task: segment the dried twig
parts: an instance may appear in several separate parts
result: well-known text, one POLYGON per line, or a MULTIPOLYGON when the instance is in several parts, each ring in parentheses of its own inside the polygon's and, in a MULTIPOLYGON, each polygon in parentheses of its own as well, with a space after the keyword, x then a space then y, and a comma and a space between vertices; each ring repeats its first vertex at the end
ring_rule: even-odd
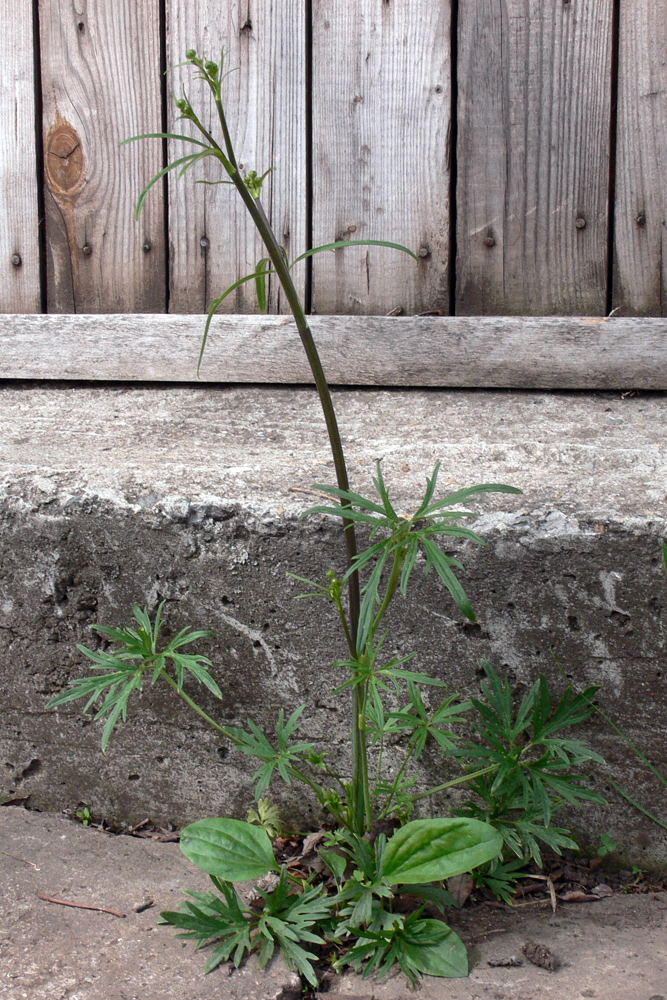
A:
POLYGON ((300 493, 312 496, 321 497, 330 502, 337 503, 341 503, 338 499, 322 491, 310 488, 305 488, 294 486, 289 487, 289 492, 296 493, 300 493))
POLYGON ((12 858, 20 862, 28 865, 32 867, 36 872, 41 870, 32 862, 18 857, 6 851, 2 851, 2 855, 3 854, 12 858))
POLYGON ((148 817, 133 827, 122 832, 125 835, 132 835, 142 828, 144 826, 150 822, 150 820, 148 817))
POLYGON ((41 894, 37 894, 39 898, 46 901, 57 904, 72 907, 108 913, 120 918, 124 918, 126 914, 124 914, 112 909, 92 905, 76 903, 71 901, 67 901, 41 894))
POLYGON ((511 932, 508 928, 502 927, 504 928, 492 929, 480 933, 471 937, 466 937, 464 941, 468 944, 472 944, 483 940, 489 936, 497 934, 506 934, 511 932))

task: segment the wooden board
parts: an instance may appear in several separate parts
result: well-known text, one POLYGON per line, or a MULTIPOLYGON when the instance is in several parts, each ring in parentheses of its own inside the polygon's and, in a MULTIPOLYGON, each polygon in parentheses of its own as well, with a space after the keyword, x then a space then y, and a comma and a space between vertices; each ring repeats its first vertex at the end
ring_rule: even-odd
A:
POLYGON ((614 305, 627 314, 662 315, 667 314, 667 257, 665 221, 667 210, 667 63, 665 59, 667 32, 667 7, 663 0, 623 0, 620 6, 620 36, 615 230, 614 305))
MULTIPOLYGON (((446 317, 402 318, 329 316, 312 318, 312 328, 329 381, 334 384, 364 385, 608 389, 667 389, 667 320, 616 317, 612 319, 578 318, 446 317)), ((202 316, 121 315, 100 319, 94 316, 0 316, 0 378, 195 382, 197 357, 203 328, 202 316)), ((289 317, 221 316, 214 319, 201 376, 202 382, 309 383, 312 378, 295 328, 289 317)))
MULTIPOLYGON (((172 66, 184 60, 186 49, 195 48, 203 55, 218 62, 221 46, 226 49, 225 68, 233 71, 226 79, 222 96, 238 162, 260 174, 270 167, 276 168, 265 183, 262 204, 291 260, 306 249, 305 0, 205 0, 195 3, 167 0, 167 63, 172 66)), ((253 272, 257 262, 266 252, 237 193, 232 187, 194 184, 195 178, 218 180, 224 176, 219 162, 207 159, 178 181, 172 173, 169 188, 170 268, 170 311, 180 313, 206 312, 210 301, 241 276, 253 272)), ((169 74, 169 93, 180 94, 184 86, 195 109, 205 107, 205 124, 210 122, 219 139, 217 116, 207 88, 187 66, 169 74)), ((253 281, 231 294, 220 307, 222 312, 258 312, 253 281)), ((283 290, 269 280, 268 304, 271 312, 285 312, 283 290)), ((169 99, 169 130, 194 135, 192 124, 175 121, 177 111, 169 99)), ((183 154, 184 143, 169 142, 170 161, 183 154)), ((293 274, 303 295, 305 268, 302 264, 293 274)))
POLYGON ((43 91, 48 308, 50 312, 157 312, 165 307, 164 209, 161 186, 156 184, 139 223, 134 220, 134 208, 141 189, 162 166, 161 143, 149 140, 119 147, 120 141, 134 134, 160 130, 159 0, 116 0, 112 3, 94 3, 89 0, 39 0, 43 91))
POLYGON ((478 0, 459 3, 458 70, 457 313, 604 314, 606 298, 611 71, 612 0, 478 0))
POLYGON ((0 160, 0 312, 41 312, 40 294, 35 107, 32 0, 16 0, 12 3, 0 4, 0 32, 3 40, 2 71, 0 75, 0 140, 2 147, 0 160))
POLYGON ((431 309, 448 309, 449 197, 448 148, 451 104, 450 29, 450 0, 313 0, 313 245, 320 245, 343 239, 382 239, 398 242, 426 255, 416 265, 400 252, 383 248, 356 248, 316 256, 313 261, 313 311, 320 313, 384 314, 396 309, 409 314, 431 309))

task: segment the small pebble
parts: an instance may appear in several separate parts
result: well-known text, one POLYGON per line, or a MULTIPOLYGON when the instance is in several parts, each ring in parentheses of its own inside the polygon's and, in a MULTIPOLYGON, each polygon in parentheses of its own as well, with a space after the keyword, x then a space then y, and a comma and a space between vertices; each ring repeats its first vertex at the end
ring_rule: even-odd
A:
POLYGON ((148 909, 154 905, 154 899, 147 899, 141 902, 134 904, 132 908, 135 913, 141 913, 148 909))

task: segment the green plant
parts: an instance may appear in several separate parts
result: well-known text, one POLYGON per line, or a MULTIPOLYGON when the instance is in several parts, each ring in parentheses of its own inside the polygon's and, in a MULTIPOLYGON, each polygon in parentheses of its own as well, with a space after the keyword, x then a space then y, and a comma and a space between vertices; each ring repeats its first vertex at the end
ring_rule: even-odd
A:
POLYGON ((92 818, 90 811, 88 807, 84 805, 76 811, 76 818, 85 826, 90 825, 92 818))
POLYGON ((593 697, 598 689, 592 686, 578 695, 569 687, 555 706, 545 679, 542 675, 526 694, 515 712, 511 687, 508 681, 502 681, 491 665, 482 661, 488 680, 481 685, 486 701, 471 699, 480 719, 473 725, 481 741, 466 743, 456 752, 478 765, 495 764, 493 771, 470 779, 469 784, 477 797, 455 813, 482 819, 492 824, 501 833, 505 846, 519 858, 531 857, 537 864, 541 864, 540 841, 559 854, 562 848, 577 849, 568 831, 551 825, 552 815, 565 804, 575 805, 583 800, 604 803, 602 796, 583 785, 575 769, 590 761, 604 763, 603 758, 582 741, 562 736, 561 732, 584 721, 595 712, 593 697))
POLYGON ((600 859, 614 853, 618 849, 618 845, 609 834, 603 833, 600 839, 600 846, 597 851, 597 855, 600 859))
POLYGON ((516 488, 500 484, 477 485, 436 499, 439 463, 428 480, 422 501, 411 515, 396 512, 378 462, 372 499, 351 490, 332 400, 303 307, 291 277, 292 266, 314 254, 360 244, 377 244, 417 255, 399 244, 375 240, 342 241, 307 250, 290 263, 272 230, 260 200, 270 171, 242 173, 235 156, 223 106, 224 54, 216 64, 189 50, 185 56, 211 90, 222 134, 220 145, 184 96, 176 102, 182 119, 193 124, 199 136, 156 133, 132 138, 180 139, 198 149, 168 165, 151 180, 139 197, 138 215, 152 186, 170 171, 180 168, 179 177, 204 158, 214 157, 222 168, 219 182, 235 186, 265 244, 267 252, 251 274, 239 279, 210 303, 199 359, 201 365, 213 315, 227 295, 246 281, 254 281, 261 311, 266 307, 266 278, 274 274, 281 283, 309 361, 324 414, 338 485, 316 485, 328 499, 308 512, 341 519, 346 564, 341 572, 331 570, 322 584, 298 578, 310 588, 309 595, 330 601, 340 621, 347 652, 335 666, 346 673, 335 694, 351 693, 352 774, 342 775, 311 742, 297 740, 305 705, 278 717, 275 740, 250 719, 246 729, 218 724, 184 689, 189 676, 222 698, 206 657, 181 650, 209 633, 184 629, 163 647, 160 643, 162 604, 152 623, 147 609, 133 608, 136 626, 124 629, 94 626, 112 647, 97 651, 78 647, 92 661, 95 674, 78 680, 50 701, 50 708, 86 697, 86 710, 101 701, 95 718, 105 718, 103 749, 145 677, 169 684, 179 697, 242 752, 260 761, 255 777, 258 808, 249 814, 250 822, 222 818, 197 821, 183 830, 181 844, 184 854, 211 876, 217 892, 192 894, 182 908, 162 915, 200 945, 215 945, 205 971, 230 958, 237 966, 250 951, 257 951, 263 965, 279 946, 288 962, 315 986, 314 958, 324 945, 333 952, 337 969, 348 964, 365 975, 399 966, 413 983, 422 972, 444 977, 467 974, 465 945, 444 922, 422 916, 427 902, 442 910, 450 900, 441 880, 486 866, 487 883, 506 887, 515 869, 501 859, 503 846, 538 857, 537 836, 557 848, 570 840, 549 825, 556 797, 585 798, 585 790, 569 778, 569 767, 591 757, 581 744, 556 738, 556 730, 588 715, 568 692, 552 714, 547 686, 540 681, 518 713, 532 718, 534 732, 529 750, 515 742, 522 726, 505 746, 489 720, 493 698, 502 700, 500 723, 508 726, 506 703, 511 693, 490 671, 489 707, 479 699, 463 702, 451 693, 432 709, 425 690, 446 687, 443 681, 406 666, 414 657, 385 656, 385 617, 398 592, 405 596, 416 567, 435 575, 470 622, 476 616, 457 574, 464 567, 438 543, 485 543, 464 523, 477 515, 456 508, 466 500, 487 492, 520 493, 516 488), (275 861, 269 834, 275 832, 275 818, 262 797, 276 774, 286 783, 305 783, 337 823, 319 851, 336 887, 330 891, 310 878, 305 883, 275 861), (410 819, 417 803, 436 793, 463 783, 483 802, 468 807, 469 816, 410 819), (428 744, 435 746, 460 773, 431 788, 416 791, 416 764, 428 744), (459 730, 472 707, 480 711, 491 750, 463 740, 459 730), (273 876, 258 886, 260 905, 245 904, 233 883, 273 876), (388 742, 405 746, 404 760, 394 774, 384 765, 388 742), (373 828, 394 818, 401 825, 389 838, 373 828), (367 534, 368 547, 357 550, 356 527, 367 534), (396 905, 400 896, 413 899, 414 908, 405 912, 396 905), (403 708, 389 709, 390 699, 401 699, 403 708), (522 826, 521 811, 530 817, 522 826))
POLYGON ((257 802, 257 809, 250 809, 247 814, 247 821, 251 824, 256 825, 263 829, 272 840, 277 838, 282 833, 282 827, 279 809, 266 798, 260 798, 257 802))

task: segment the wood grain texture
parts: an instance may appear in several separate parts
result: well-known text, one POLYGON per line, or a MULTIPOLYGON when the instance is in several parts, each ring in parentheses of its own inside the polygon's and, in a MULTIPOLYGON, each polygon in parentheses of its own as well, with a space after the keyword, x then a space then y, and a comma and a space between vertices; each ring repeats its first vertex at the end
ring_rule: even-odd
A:
MULTIPOLYGON (((197 3, 167 0, 167 63, 172 66, 184 60, 184 53, 193 46, 205 57, 218 60, 222 45, 226 49, 225 68, 233 71, 225 81, 223 93, 225 111, 239 164, 260 174, 270 167, 276 168, 264 184, 262 202, 277 235, 292 260, 306 248, 305 0, 202 0, 197 3)), ((232 187, 195 184, 194 179, 218 180, 224 176, 221 165, 213 159, 201 162, 179 181, 172 173, 169 190, 171 313, 206 312, 210 302, 240 277, 253 272, 265 249, 238 195, 232 187)), ((206 108, 203 120, 219 138, 218 118, 208 89, 186 65, 169 74, 169 87, 179 96, 184 86, 195 109, 206 108)), ((231 294, 221 306, 221 312, 258 312, 253 281, 231 294)), ((279 284, 268 279, 268 307, 270 312, 284 312, 286 307, 279 284)), ((177 108, 169 101, 170 130, 193 135, 192 126, 176 120, 177 108)), ((184 143, 169 142, 170 161, 184 154, 184 143)), ((305 266, 293 272, 298 288, 303 295, 305 266)))
POLYGON ((149 141, 119 147, 120 141, 134 134, 160 130, 159 0, 116 0, 112 3, 96 3, 92 0, 39 0, 44 124, 48 306, 49 312, 157 312, 165 307, 164 209, 160 184, 155 187, 139 223, 134 220, 134 209, 140 190, 162 166, 161 144, 149 141))
POLYGON ((601 314, 605 312, 607 259, 612 0, 553 0, 478 0, 459 4, 458 70, 457 313, 601 314), (584 228, 577 228, 576 219, 584 220, 584 228))
MULTIPOLYGON (((330 383, 357 385, 596 389, 667 389, 667 319, 612 318, 414 317, 397 318, 330 316, 313 318, 312 327, 330 383)), ((103 319, 93 316, 0 316, 0 378, 196 382, 196 365, 203 324, 200 316, 120 315, 103 319)), ((201 375, 202 382, 310 383, 312 379, 295 327, 288 317, 220 316, 213 323, 201 375)))
POLYGON ((37 181, 32 3, 28 0, 17 0, 13 3, 0 4, 0 31, 3 42, 3 62, 0 77, 0 246, 0 312, 37 312, 41 311, 40 294, 37 181))
POLYGON ((620 6, 620 36, 615 223, 614 306, 632 315, 665 315, 667 311, 667 255, 665 224, 667 209, 667 63, 665 59, 667 32, 667 7, 663 0, 623 0, 620 6))
POLYGON ((320 245, 343 239, 384 239, 404 244, 415 252, 422 248, 426 256, 417 264, 400 252, 377 247, 345 249, 313 258, 313 310, 320 313, 384 314, 397 308, 408 314, 429 309, 448 309, 449 197, 448 148, 451 104, 450 31, 450 0, 313 0, 313 245, 320 245))

